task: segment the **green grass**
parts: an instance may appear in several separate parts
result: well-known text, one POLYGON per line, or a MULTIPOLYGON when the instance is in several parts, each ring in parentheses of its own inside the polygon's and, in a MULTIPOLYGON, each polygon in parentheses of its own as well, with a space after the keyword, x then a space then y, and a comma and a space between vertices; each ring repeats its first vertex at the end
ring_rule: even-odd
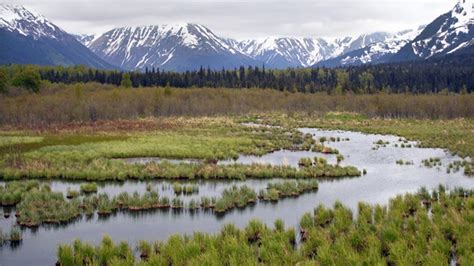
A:
MULTIPOLYGON (((249 155, 262 155, 278 149, 309 150, 314 142, 309 136, 304 136, 292 128, 245 127, 227 118, 178 118, 176 123, 169 120, 154 121, 153 127, 140 131, 123 132, 119 130, 110 132, 99 130, 95 137, 84 136, 78 137, 77 132, 90 134, 91 129, 80 127, 66 133, 62 138, 46 136, 44 141, 38 147, 30 146, 21 148, 14 145, 8 147, 17 149, 0 157, 0 178, 7 180, 26 178, 38 179, 43 178, 58 178, 80 180, 124 180, 129 178, 142 179, 158 178, 193 179, 200 178, 231 179, 285 177, 291 178, 314 177, 339 177, 346 174, 338 168, 325 169, 328 171, 301 171, 287 167, 275 167, 251 165, 214 166, 215 160, 237 158, 240 154, 249 155), (130 165, 115 158, 156 157, 173 159, 201 159, 205 163, 193 165, 185 164, 175 165, 168 163, 141 165, 130 165)), ((120 128, 121 123, 128 127, 128 123, 118 121, 115 126, 120 128)))
POLYGON ((66 197, 69 199, 71 199, 76 198, 80 196, 80 192, 76 190, 72 190, 69 188, 68 188, 66 193, 66 197))
POLYGON ((81 193, 85 194, 96 193, 98 192, 97 184, 93 182, 94 183, 84 183, 80 185, 80 189, 81 193))
MULTIPOLYGON (((0 136, 0 144, 3 138, 4 145, 0 145, 0 157, 12 152, 13 151, 25 152, 37 150, 43 147, 62 145, 67 146, 78 145, 86 143, 94 143, 111 141, 116 140, 126 140, 129 136, 117 136, 100 133, 93 135, 74 133, 51 133, 49 132, 43 133, 24 131, 26 132, 20 131, 14 134, 24 134, 37 135, 35 136, 28 136, 24 135, 18 136, 12 136, 6 135, 0 136), (5 141, 9 138, 15 138, 15 141, 5 141), (29 139, 31 141, 22 141, 25 139, 29 139)), ((0 132, 0 134, 8 134, 8 132, 0 132)))
MULTIPOLYGON (((322 145, 296 131, 296 127, 313 127, 329 129, 340 129, 385 134, 395 134, 411 140, 420 140, 422 147, 436 147, 445 148, 456 154, 474 157, 474 122, 469 119, 447 120, 397 120, 367 119, 354 113, 330 113, 323 117, 295 113, 290 116, 279 114, 265 114, 258 117, 244 117, 184 118, 109 122, 114 125, 96 129, 80 125, 71 129, 41 132, 15 131, 11 134, 21 134, 35 138, 43 138, 42 142, 9 144, 0 148, 0 179, 13 180, 23 178, 56 178, 86 180, 113 180, 163 178, 183 178, 192 179, 201 178, 234 179, 275 177, 280 174, 290 178, 309 177, 321 177, 324 173, 311 170, 298 173, 291 169, 258 167, 254 166, 213 166, 214 160, 235 158, 242 154, 262 155, 278 149, 305 150, 311 149, 321 152, 338 154, 337 150, 322 145), (162 164, 128 165, 113 158, 158 157, 173 159, 200 159, 209 163, 196 166, 162 164), (245 120, 252 120, 267 124, 283 126, 280 128, 258 127, 245 127, 238 123, 245 120)), ((345 174, 342 168, 331 168, 330 177, 339 177, 345 174)), ((472 173, 472 165, 467 165, 466 173, 472 173)), ((336 137, 323 140, 337 141, 336 137)), ((3 131, 2 135, 9 135, 3 131)))
POLYGON ((64 197, 62 193, 43 190, 39 191, 32 191, 26 194, 25 198, 17 205, 17 223, 24 226, 33 227, 40 225, 42 223, 53 223, 68 222, 82 215, 79 206, 79 201, 75 200, 67 201, 64 197))
POLYGON ((25 144, 38 143, 42 142, 44 138, 43 137, 23 136, 1 136, 0 134, 0 148, 9 146, 25 144))
POLYGON ((288 181, 276 183, 269 183, 266 190, 260 190, 258 196, 259 199, 266 201, 277 201, 282 198, 293 197, 297 197, 302 194, 305 193, 318 190, 318 182, 315 180, 304 181, 303 179, 298 181, 288 181))
MULTIPOLYGON (((17 179, 21 177, 34 178, 52 178, 57 177, 98 180, 105 175, 109 178, 114 175, 122 177, 143 177, 148 175, 136 175, 137 171, 145 171, 144 167, 130 166, 112 159, 117 158, 144 157, 158 157, 172 159, 200 159, 211 162, 220 159, 227 159, 236 158, 241 154, 262 155, 271 151, 283 148, 290 148, 298 143, 302 137, 291 130, 267 128, 254 129, 239 125, 226 118, 215 118, 181 119, 170 127, 171 119, 157 122, 148 130, 123 132, 118 130, 109 132, 97 131, 96 135, 79 135, 83 134, 91 134, 90 129, 80 127, 72 131, 67 129, 65 135, 60 132, 55 135, 48 133, 44 135, 44 139, 41 143, 19 144, 13 144, 7 145, 0 155, 0 176, 4 179, 17 179)), ((116 122, 122 123, 128 126, 126 122, 116 122)), ((174 175, 171 171, 167 175, 174 175)))
POLYGON ((35 189, 40 189, 40 182, 33 180, 28 181, 21 181, 9 182, 4 185, 0 185, 0 205, 6 206, 10 206, 18 204, 24 197, 26 193, 35 189))
POLYGON ((181 194, 188 195, 194 194, 199 192, 199 187, 196 185, 181 185, 177 183, 175 184, 173 184, 172 189, 173 187, 173 192, 177 195, 183 195, 181 194))
POLYGON ((368 119, 367 116, 356 113, 340 112, 329 112, 324 115, 324 119, 326 120, 343 121, 363 121, 368 119))
POLYGON ((249 187, 245 185, 239 187, 235 185, 230 188, 224 190, 220 198, 218 198, 215 204, 214 211, 218 213, 224 213, 232 209, 237 207, 242 208, 250 204, 255 203, 257 199, 257 195, 254 190, 249 187))
MULTIPOLYGON (((105 216, 119 210, 131 212, 158 209, 182 209, 186 207, 189 210, 196 211, 200 209, 213 209, 215 213, 224 213, 236 207, 243 208, 257 201, 257 195, 254 190, 247 186, 233 186, 224 190, 219 198, 200 197, 202 199, 192 199, 185 205, 181 197, 177 196, 171 200, 165 196, 161 196, 155 191, 148 191, 141 195, 137 192, 131 194, 123 192, 116 196, 112 197, 104 193, 98 194, 90 194, 91 191, 96 191, 96 183, 86 183, 81 185, 82 194, 68 188, 65 198, 62 192, 53 192, 46 186, 39 186, 38 181, 27 181, 25 187, 32 187, 22 194, 22 198, 18 202, 16 212, 18 224, 28 227, 36 227, 46 223, 62 223, 66 224, 84 215, 89 216, 97 212, 100 216, 105 216)), ((292 196, 297 196, 301 193, 317 190, 318 184, 315 180, 302 180, 298 181, 268 184, 268 188, 277 190, 278 199, 292 196)), ((189 191, 196 191, 197 185, 176 185, 182 188, 189 188, 189 191)), ((7 188, 15 187, 22 183, 14 181, 7 184, 7 188)), ((261 199, 266 201, 266 197, 261 199)))
POLYGON ((123 242, 116 244, 106 235, 97 247, 76 239, 72 245, 65 244, 58 247, 58 260, 61 265, 75 265, 74 261, 92 264, 143 265, 444 265, 448 264, 453 251, 456 255, 456 262, 460 265, 470 265, 474 259, 474 237, 472 233, 474 209, 474 192, 458 190, 447 192, 442 187, 432 194, 423 189, 419 193, 396 197, 390 200, 389 206, 371 205, 359 203, 358 214, 355 218, 351 210, 339 203, 330 208, 319 206, 301 218, 300 231, 303 240, 298 248, 295 244, 295 229, 286 227, 280 219, 272 227, 252 219, 245 228, 240 229, 231 224, 225 225, 217 234, 207 234, 196 232, 190 236, 173 235, 165 241, 147 242, 139 240, 137 247, 142 258, 135 258, 129 244, 123 242))

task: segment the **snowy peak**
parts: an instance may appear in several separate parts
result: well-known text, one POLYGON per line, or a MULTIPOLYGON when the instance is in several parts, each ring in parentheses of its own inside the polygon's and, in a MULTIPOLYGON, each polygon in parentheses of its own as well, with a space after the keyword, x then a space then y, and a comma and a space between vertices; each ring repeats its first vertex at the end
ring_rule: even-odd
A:
POLYGON ((24 36, 30 36, 36 39, 43 37, 52 38, 57 38, 58 32, 62 32, 59 28, 50 22, 43 16, 34 12, 30 11, 25 8, 21 6, 14 5, 0 4, 0 27, 9 31, 18 33, 24 36))
POLYGON ((199 58, 203 60, 201 65, 192 65, 191 68, 199 68, 200 66, 215 65, 221 67, 236 67, 238 64, 230 63, 232 60, 228 57, 235 56, 236 62, 246 65, 251 59, 241 53, 231 45, 227 39, 221 38, 216 35, 209 29, 203 25, 188 23, 183 24, 161 25, 153 25, 149 26, 116 28, 92 40, 87 46, 97 54, 108 61, 127 69, 142 69, 146 67, 155 67, 171 69, 175 70, 183 68, 191 61, 195 62, 199 58), (227 57, 226 62, 225 60, 220 63, 216 62, 219 56, 227 57), (178 66, 178 61, 187 61, 182 66, 178 66))
POLYGON ((474 8, 473 1, 471 0, 459 0, 458 4, 455 7, 452 11, 451 14, 457 21, 453 26, 455 28, 459 27, 463 27, 465 25, 471 23, 472 25, 474 18, 472 13, 474 8))
MULTIPOLYGON (((327 40, 319 38, 302 38, 272 37, 239 41, 220 37, 215 34, 208 28, 198 24, 187 23, 183 24, 142 26, 144 27, 126 27, 114 29, 88 42, 82 41, 93 51, 105 60, 127 69, 142 69, 146 67, 155 67, 176 69, 176 63, 186 57, 195 60, 206 57, 201 64, 205 66, 208 62, 209 56, 218 56, 235 57, 236 61, 243 65, 264 65, 271 68, 308 67, 316 63, 366 46, 372 43, 385 40, 392 35, 388 33, 380 32, 362 35, 355 38, 350 38, 327 40)), ((225 64, 234 67, 239 66, 234 64, 225 64)), ((215 62, 215 57, 213 65, 220 65, 215 62)))
POLYGON ((440 56, 448 54, 470 45, 474 37, 474 24, 472 11, 474 7, 472 0, 460 0, 451 11, 437 18, 433 22, 426 26, 425 30, 420 33, 420 35, 407 45, 394 57, 394 61, 399 61, 421 59, 427 59, 436 56, 440 56))
POLYGON ((5 64, 26 64, 49 65, 60 65, 64 66, 77 65, 86 65, 91 67, 112 69, 116 68, 101 59, 79 42, 77 41, 75 37, 65 32, 41 15, 28 10, 22 6, 12 5, 0 4, 0 65, 5 64))
POLYGON ((81 43, 86 46, 87 46, 95 39, 95 35, 81 34, 83 35, 74 35, 75 38, 81 43))
POLYGON ((108 48, 105 52, 107 54, 112 54, 125 45, 128 51, 133 48, 146 47, 152 47, 159 44, 164 41, 172 39, 178 45, 193 49, 199 49, 205 46, 216 51, 221 51, 225 50, 233 53, 237 52, 227 44, 224 40, 218 37, 207 28, 201 25, 188 23, 186 24, 162 25, 158 25, 139 27, 128 27, 118 28, 110 31, 89 43, 89 47, 93 47, 105 40, 108 48))
POLYGON ((353 66, 367 64, 385 63, 404 46, 419 35, 425 26, 421 26, 415 30, 405 30, 394 34, 386 33, 377 33, 371 37, 367 38, 368 35, 363 35, 355 41, 346 41, 345 43, 349 44, 352 42, 357 43, 360 48, 354 49, 357 45, 353 45, 345 48, 347 52, 343 53, 343 54, 318 63, 316 66, 336 67, 337 66, 353 66))
POLYGON ((366 46, 373 43, 384 41, 393 35, 385 32, 375 32, 377 33, 365 34, 355 38, 349 37, 339 39, 327 40, 320 38, 299 38, 275 37, 252 40, 246 40, 239 42, 234 41, 232 44, 237 50, 257 60, 261 61, 270 67, 275 68, 298 67, 308 67, 317 63, 366 46))
POLYGON ((269 66, 281 65, 286 63, 288 65, 281 67, 296 66, 301 66, 306 67, 311 65, 327 56, 327 49, 328 43, 322 39, 300 38, 288 38, 273 37, 254 40, 246 40, 234 44, 237 50, 251 57, 264 63, 269 66))

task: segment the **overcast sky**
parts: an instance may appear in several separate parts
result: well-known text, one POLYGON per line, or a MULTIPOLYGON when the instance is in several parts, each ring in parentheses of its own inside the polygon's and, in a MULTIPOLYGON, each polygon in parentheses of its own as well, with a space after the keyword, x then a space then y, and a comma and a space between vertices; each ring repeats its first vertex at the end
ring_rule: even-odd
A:
POLYGON ((99 34, 116 27, 180 23, 185 22, 199 23, 207 26, 217 34, 238 39, 272 36, 313 37, 339 37, 350 36, 377 31, 397 31, 412 28, 429 23, 437 17, 453 8, 458 0, 299 0, 178 0, 123 0, 119 1, 105 0, 2 0, 8 3, 19 4, 35 10, 44 15, 54 23, 71 33, 82 34, 99 34))

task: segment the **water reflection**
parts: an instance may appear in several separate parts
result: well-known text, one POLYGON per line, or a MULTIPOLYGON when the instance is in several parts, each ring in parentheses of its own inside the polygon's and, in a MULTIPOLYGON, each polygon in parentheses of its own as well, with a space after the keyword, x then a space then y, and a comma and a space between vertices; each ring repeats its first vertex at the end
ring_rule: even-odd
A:
MULTIPOLYGON (((450 163, 462 159, 440 149, 427 149, 417 148, 415 142, 407 142, 395 136, 369 135, 354 132, 332 131, 309 129, 301 129, 302 132, 312 134, 317 140, 321 137, 349 138, 349 141, 329 142, 329 146, 337 149, 346 157, 341 165, 351 165, 367 170, 367 174, 358 178, 324 179, 319 180, 319 191, 312 193, 303 194, 296 198, 287 198, 276 203, 268 202, 260 202, 242 209, 234 209, 223 215, 216 215, 210 210, 191 211, 187 210, 178 211, 161 209, 139 212, 118 211, 106 217, 95 214, 89 217, 85 216, 68 225, 47 225, 34 229, 24 229, 24 239, 21 245, 13 249, 7 245, 0 249, 0 266, 17 265, 51 265, 55 263, 57 246, 61 243, 70 243, 78 237, 93 244, 98 244, 104 234, 109 234, 117 241, 125 240, 133 245, 139 240, 163 240, 176 233, 191 234, 195 231, 215 233, 227 222, 243 228, 251 219, 259 219, 271 225, 277 219, 282 219, 286 225, 297 228, 300 217, 306 212, 312 211, 319 203, 330 207, 338 200, 356 212, 358 202, 363 201, 372 204, 386 204, 390 198, 403 193, 416 191, 423 186, 431 190, 441 184, 449 188, 460 187, 474 190, 474 179, 464 176, 462 171, 447 173, 446 168, 450 163), (442 164, 439 169, 425 167, 421 161, 431 157, 439 157, 442 164), (413 161, 414 165, 396 165, 399 159, 413 161), (412 148, 401 148, 401 144, 409 144, 412 148), (379 140, 389 144, 376 145, 379 140)), ((144 194, 148 183, 162 196, 174 197, 172 186, 175 181, 155 181, 150 182, 128 181, 121 183, 99 183, 99 193, 104 192, 113 196, 125 191, 129 193, 137 192, 144 194)), ((180 197, 186 203, 190 200, 203 196, 218 197, 224 189, 232 185, 248 185, 257 191, 266 187, 268 182, 282 181, 282 179, 269 180, 194 181, 199 187, 199 194, 180 197)), ((301 152, 279 151, 257 158, 250 156, 238 158, 237 162, 242 163, 262 162, 267 163, 292 165, 302 157, 324 156, 331 163, 335 163, 335 156, 301 152)), ((56 191, 66 191, 68 187, 79 190, 80 182, 56 182, 51 182, 51 188, 56 191)), ((0 217, 0 227, 4 233, 8 232, 16 220, 13 214, 8 219, 0 217)), ((10 209, 10 213, 14 214, 14 209, 10 209)))

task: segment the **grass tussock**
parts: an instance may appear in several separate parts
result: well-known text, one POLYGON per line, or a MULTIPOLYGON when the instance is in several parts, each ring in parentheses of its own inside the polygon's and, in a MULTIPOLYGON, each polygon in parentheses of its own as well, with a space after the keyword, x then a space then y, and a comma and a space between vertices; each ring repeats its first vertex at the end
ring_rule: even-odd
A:
POLYGON ((78 199, 69 201, 65 199, 63 194, 46 190, 37 190, 28 192, 25 197, 17 206, 16 212, 17 218, 17 223, 23 226, 31 227, 35 227, 43 223, 51 223, 56 224, 69 222, 81 216, 81 212, 79 207, 80 203, 78 199))
POLYGON ((199 186, 195 184, 186 185, 182 185, 177 183, 175 184, 173 184, 172 188, 174 193, 179 196, 180 195, 190 195, 194 194, 199 193, 199 186))
POLYGON ((396 161, 396 164, 399 165, 414 165, 414 162, 409 160, 406 160, 400 159, 396 161))
POLYGON ((97 185, 97 184, 93 182, 91 183, 84 183, 80 185, 80 189, 81 193, 86 194, 97 193, 98 190, 97 185))
POLYGON ((351 166, 340 166, 339 163, 345 158, 342 156, 337 156, 337 165, 332 165, 328 164, 326 159, 322 157, 308 158, 301 158, 298 163, 302 171, 306 177, 316 178, 317 177, 343 177, 345 176, 350 177, 361 176, 361 171, 355 167, 351 166))
POLYGON ((431 158, 422 160, 422 164, 426 167, 431 168, 439 166, 443 166, 442 165, 441 159, 437 157, 435 157, 431 158))
POLYGON ((289 181, 277 183, 269 183, 266 190, 260 190, 258 195, 259 199, 266 201, 277 201, 282 198, 293 197, 297 197, 304 193, 318 190, 318 182, 315 180, 309 180, 307 181, 301 180, 297 181, 289 181))
POLYGON ((21 201, 25 194, 34 189, 40 189, 40 182, 33 180, 27 181, 20 181, 8 182, 4 185, 0 185, 0 205, 5 206, 12 206, 17 204, 21 201))
POLYGON ((223 191, 221 197, 217 199, 213 210, 217 213, 224 213, 234 208, 242 208, 250 204, 255 203, 257 199, 257 195, 255 191, 246 185, 244 185, 239 187, 235 185, 230 188, 223 191))
POLYGON ((453 257, 458 265, 469 265, 474 259, 474 238, 472 233, 474 205, 474 195, 473 191, 455 190, 448 192, 442 187, 431 193, 423 189, 418 193, 393 198, 388 207, 359 203, 357 218, 351 210, 339 203, 330 208, 319 206, 311 213, 306 214, 301 218, 300 227, 303 240, 298 249, 295 244, 295 230, 291 228, 286 229, 284 223, 280 220, 275 221, 274 227, 270 227, 256 220, 251 220, 244 229, 240 229, 231 224, 226 225, 216 234, 195 233, 190 236, 173 235, 165 241, 150 242, 140 241, 136 245, 141 258, 134 258, 132 249, 127 242, 116 244, 107 235, 97 247, 76 239, 71 245, 62 245, 58 247, 58 264, 65 266, 83 263, 104 265, 114 263, 121 265, 312 265, 343 265, 347 264, 362 265, 448 265, 453 257))

